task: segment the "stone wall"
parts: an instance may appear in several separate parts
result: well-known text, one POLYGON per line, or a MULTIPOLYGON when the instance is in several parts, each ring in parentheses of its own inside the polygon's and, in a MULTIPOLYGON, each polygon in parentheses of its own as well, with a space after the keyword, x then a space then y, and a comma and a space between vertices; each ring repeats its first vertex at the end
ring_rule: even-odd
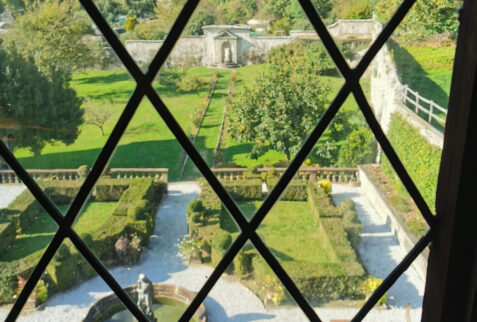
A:
MULTIPOLYGON (((431 144, 438 146, 442 149, 443 139, 443 134, 435 129, 432 125, 424 121, 407 107, 403 104, 404 87, 399 78, 395 63, 389 52, 387 45, 384 45, 374 59, 371 67, 370 100, 376 116, 385 133, 388 133, 391 115, 396 112, 401 114, 410 124, 418 129, 423 137, 431 144)), ((376 23, 374 27, 373 36, 373 40, 382 31, 382 24, 376 23)))
MULTIPOLYGON (((361 185, 361 190, 376 210, 377 214, 382 217, 390 228, 400 246, 405 253, 409 253, 418 240, 412 233, 410 233, 401 216, 392 205, 373 177, 369 172, 369 167, 373 167, 373 165, 362 165, 358 166, 361 185)), ((421 278, 424 282, 426 278, 428 255, 429 257, 429 250, 427 247, 416 259, 412 264, 413 267, 421 278)))

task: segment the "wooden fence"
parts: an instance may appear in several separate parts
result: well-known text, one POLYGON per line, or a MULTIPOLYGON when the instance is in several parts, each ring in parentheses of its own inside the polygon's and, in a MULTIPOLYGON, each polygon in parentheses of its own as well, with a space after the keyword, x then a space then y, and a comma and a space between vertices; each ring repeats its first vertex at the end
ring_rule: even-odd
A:
MULTIPOLYGON (((112 168, 106 173, 110 177, 119 179, 124 178, 137 178, 150 177, 162 180, 166 182, 168 181, 168 169, 158 168, 112 168)), ((59 180, 79 180, 80 176, 77 169, 31 169, 27 171, 35 180, 45 178, 53 178, 59 180)), ((0 170, 0 183, 4 184, 21 183, 20 179, 13 170, 0 170)))
MULTIPOLYGON (((359 184, 359 172, 357 168, 300 168, 295 178, 303 180, 316 180, 327 179, 334 183, 351 184, 359 184)), ((245 168, 214 168, 212 171, 218 179, 225 180, 242 180, 245 172, 249 171, 245 168)), ((257 168, 258 173, 262 173, 266 172, 271 168, 257 168)), ((274 168, 280 174, 285 172, 287 168, 274 168)))
POLYGON ((422 114, 426 115, 423 119, 427 121, 428 123, 433 124, 433 119, 439 124, 443 126, 445 123, 445 118, 447 115, 447 109, 440 106, 431 100, 430 100, 419 95, 419 93, 410 89, 407 85, 403 85, 403 89, 404 93, 403 98, 403 103, 414 111, 418 115, 422 117, 422 114), (440 117, 444 115, 444 118, 440 117))

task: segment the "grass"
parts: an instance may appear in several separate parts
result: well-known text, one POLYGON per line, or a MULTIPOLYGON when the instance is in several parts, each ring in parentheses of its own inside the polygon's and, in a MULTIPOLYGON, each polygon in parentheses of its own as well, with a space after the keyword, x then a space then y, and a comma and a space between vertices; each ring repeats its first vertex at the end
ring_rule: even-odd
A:
MULTIPOLYGON (((199 140, 195 141, 195 146, 206 161, 209 166, 213 166, 214 151, 219 136, 219 132, 222 120, 223 112, 227 97, 230 80, 230 71, 221 71, 217 80, 216 87, 209 106, 198 134, 199 140)), ((190 159, 188 159, 183 175, 181 179, 191 179, 196 178, 199 174, 198 170, 190 159)))
MULTIPOLYGON (((325 263, 334 261, 336 257, 335 250, 324 240, 328 237, 319 234, 319 229, 310 211, 310 207, 308 202, 293 201, 278 201, 271 211, 266 217, 258 229, 258 234, 276 257, 280 261, 303 261, 311 263, 325 263)), ((237 203, 249 221, 263 201, 250 201, 237 203)), ((236 229, 232 229, 233 236, 239 235, 236 229)), ((227 226, 230 227, 235 227, 235 223, 227 226)), ((232 220, 228 215, 228 220, 232 220)))
MULTIPOLYGON (((54 220, 46 213, 42 213, 38 217, 28 228, 24 233, 18 235, 11 247, 0 257, 0 262, 11 262, 29 256, 41 256, 57 231, 58 227, 54 220)), ((85 208, 73 226, 76 232, 80 235, 84 233, 89 233, 93 231, 103 224, 112 213, 116 204, 115 202, 91 202, 86 204, 85 208)), ((64 205, 58 207, 62 212, 67 210, 68 206, 64 205)))
MULTIPOLYGON (((80 134, 75 142, 69 146, 61 143, 50 144, 46 146, 39 157, 34 157, 32 153, 26 148, 15 150, 15 154, 26 168, 76 168, 83 164, 92 165, 104 146, 128 100, 136 84, 125 71, 89 71, 74 75, 72 85, 81 97, 90 97, 95 100, 113 100, 113 114, 105 125, 105 136, 101 136, 99 130, 92 125, 82 125, 80 134)), ((120 141, 110 163, 110 167, 140 167, 169 168, 169 177, 172 181, 177 180, 179 172, 178 164, 183 157, 181 148, 170 131, 147 99, 144 99, 138 108, 126 131, 120 141)), ((156 84, 156 89, 186 134, 190 135, 193 128, 190 116, 200 102, 200 97, 195 93, 176 93, 156 84)), ((189 69, 187 73, 194 73, 210 79, 215 70, 202 67, 189 69)), ((197 143, 201 144, 200 137, 197 143)), ((205 96, 205 91, 200 95, 205 96)))
POLYGON ((418 92, 423 96, 434 101, 442 107, 447 108, 453 69, 453 64, 455 53, 455 46, 439 47, 402 47, 395 43, 391 43, 391 47, 397 67, 399 75, 403 84, 407 84, 411 89, 418 92))
MULTIPOLYGON (((47 169, 58 168, 75 169, 82 165, 92 166, 105 144, 135 87, 135 83, 125 71, 90 71, 74 74, 71 84, 81 97, 88 97, 94 100, 112 100, 112 115, 104 125, 105 135, 101 136, 98 128, 92 125, 85 124, 81 126, 79 135, 75 142, 69 145, 58 142, 46 145, 40 156, 36 157, 26 148, 15 149, 15 155, 26 169, 47 169)), ((131 120, 110 161, 109 167, 142 168, 169 168, 169 181, 178 181, 184 155, 182 148, 148 100, 144 98, 131 120)), ((208 164, 212 165, 214 156, 213 151, 217 143, 222 115, 230 79, 230 71, 221 70, 216 89, 195 143, 195 145, 208 164)), ((226 133, 221 147, 223 153, 221 166, 233 166, 248 167, 252 165, 278 166, 283 165, 285 158, 284 154, 273 150, 268 151, 257 159, 250 159, 251 144, 246 142, 237 142, 226 133)), ((195 93, 175 92, 155 83, 155 87, 163 100, 186 134, 191 135, 194 131, 191 116, 199 104, 201 98, 195 93)), ((253 81, 265 65, 251 65, 237 69, 237 80, 235 90, 235 98, 242 91, 245 85, 253 84, 253 81)), ((323 76, 323 81, 328 83, 331 89, 329 94, 330 102, 343 84, 343 79, 339 77, 323 76)), ((216 70, 203 67, 189 68, 186 73, 196 74, 210 80, 216 70)), ((193 163, 189 161, 186 166, 183 179, 192 179, 197 177, 198 173, 193 163)), ((348 99, 342 108, 358 110, 353 99, 348 99)), ((329 135, 326 131, 318 144, 319 145, 329 140, 329 135)), ((369 85, 364 84, 365 92, 369 92, 369 85)), ((339 140, 336 145, 341 145, 344 140, 339 140)), ((205 96, 205 90, 200 95, 205 96)))

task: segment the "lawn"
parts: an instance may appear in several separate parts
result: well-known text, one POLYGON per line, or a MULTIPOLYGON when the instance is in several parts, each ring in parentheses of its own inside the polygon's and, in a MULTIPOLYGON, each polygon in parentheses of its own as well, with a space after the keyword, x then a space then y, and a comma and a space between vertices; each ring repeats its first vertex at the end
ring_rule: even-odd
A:
MULTIPOLYGON (((135 84, 126 71, 89 71, 74 75, 72 85, 81 97, 90 97, 95 100, 111 99, 113 103, 113 114, 105 125, 105 136, 101 136, 98 128, 92 125, 82 125, 80 134, 74 143, 70 145, 57 143, 46 146, 39 157, 35 157, 28 149, 15 149, 15 154, 26 168, 76 168, 84 164, 91 166, 99 154, 134 89, 135 84)), ((172 181, 178 179, 180 159, 183 159, 182 149, 146 97, 140 105, 122 137, 110 163, 110 167, 140 167, 169 168, 169 177, 172 181)), ((163 100, 186 133, 190 135, 193 129, 191 115, 200 102, 200 97, 195 93, 176 93, 157 84, 155 87, 163 100)), ((206 79, 210 79, 216 70, 200 67, 188 69, 188 73, 194 73, 202 76, 206 79)), ((201 95, 206 95, 204 90, 201 95)), ((201 143, 200 137, 197 143, 201 143)))
MULTIPOLYGON (((328 237, 319 233, 319 228, 310 211, 310 206, 308 202, 298 201, 278 201, 259 227, 257 231, 259 235, 279 261, 302 261, 312 263, 326 263, 335 261, 336 257, 335 251, 327 241, 328 237)), ((263 201, 250 201, 246 202, 239 202, 238 205, 246 217, 250 220, 254 213, 261 205, 263 201)), ((238 233, 235 224, 232 222, 225 225, 235 238, 238 233)), ((225 222, 233 220, 229 215, 225 222)))
MULTIPOLYGON (((213 166, 214 151, 219 136, 219 132, 222 120, 224 108, 228 91, 230 80, 230 70, 219 71, 219 75, 214 93, 200 129, 198 135, 195 145, 199 152, 206 161, 209 166, 213 166)), ((184 172, 181 179, 193 179, 197 177, 199 173, 196 167, 190 159, 188 159, 184 172)))
POLYGON ((395 43, 391 43, 391 48, 397 67, 399 75, 403 84, 407 84, 411 89, 418 92, 423 96, 434 101, 442 107, 447 108, 453 69, 453 64, 455 53, 455 46, 437 47, 425 46, 427 47, 402 47, 395 43))
MULTIPOLYGON (((46 213, 42 213, 37 218, 27 229, 24 233, 18 235, 11 247, 0 257, 0 263, 14 261, 29 256, 40 257, 43 253, 57 231, 58 227, 54 220, 46 213)), ((113 212, 117 202, 91 202, 86 204, 83 211, 78 218, 73 227, 78 234, 90 233, 100 227, 113 212)), ((63 213, 68 209, 67 205, 58 206, 63 213)))

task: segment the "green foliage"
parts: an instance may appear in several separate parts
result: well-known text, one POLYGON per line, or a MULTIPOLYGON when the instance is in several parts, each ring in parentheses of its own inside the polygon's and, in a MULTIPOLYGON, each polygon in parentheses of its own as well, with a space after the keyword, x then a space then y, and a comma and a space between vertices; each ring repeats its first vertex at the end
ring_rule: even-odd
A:
POLYGON ((0 136, 10 138, 9 144, 11 149, 23 147, 28 147, 35 155, 39 155, 41 151, 46 144, 60 141, 66 144, 72 144, 77 137, 82 120, 81 100, 76 96, 76 92, 69 85, 69 76, 61 71, 52 71, 48 77, 41 73, 31 59, 25 59, 12 47, 9 52, 0 48, 0 85, 2 89, 0 93, 0 117, 7 125, 0 130, 0 136))
POLYGON ((191 35, 202 35, 204 34, 202 28, 204 26, 209 25, 213 25, 215 21, 215 20, 214 16, 202 11, 198 11, 191 19, 187 25, 186 30, 187 33, 191 35))
POLYGON ((39 203, 38 203, 29 190, 25 190, 11 203, 9 205, 3 212, 9 220, 14 220, 17 224, 17 229, 21 232, 25 231, 34 221, 35 219, 43 210, 39 203))
POLYGON ((231 181, 227 180, 222 182, 225 188, 230 194, 234 200, 238 201, 245 200, 262 200, 262 184, 260 179, 248 179, 246 180, 231 181))
MULTIPOLYGON (((370 277, 365 279, 362 284, 362 289, 365 294, 370 295, 379 287, 383 281, 381 279, 374 277, 370 277)), ((387 296, 387 292, 379 299, 378 304, 384 304, 386 303, 388 298, 387 296)))
MULTIPOLYGON (((391 120, 388 133, 388 137, 394 148, 407 170, 409 174, 416 184, 423 197, 433 212, 435 211, 435 202, 437 182, 441 156, 442 151, 438 147, 431 145, 420 135, 419 131, 408 123, 399 115, 395 113, 391 116, 391 120)), ((383 155, 382 162, 383 170, 390 179, 397 191, 406 191, 396 173, 387 159, 383 155)))
MULTIPOLYGON (((47 267, 46 270, 50 279, 51 279, 54 285, 54 288, 58 291, 64 290, 73 286, 77 284, 79 280, 79 269, 73 256, 69 256, 69 257, 61 261, 59 261, 54 258, 47 267)), ((65 246, 67 250, 69 248, 65 246)))
POLYGON ((0 253, 4 253, 11 245, 14 241, 16 236, 16 225, 15 221, 9 221, 11 222, 0 223, 0 253))
POLYGON ((346 139, 341 148, 339 152, 338 161, 339 166, 348 167, 354 167, 359 164, 366 163, 372 163, 375 157, 376 153, 376 147, 373 138, 374 138, 373 134, 369 129, 365 128, 360 128, 353 131, 346 139))
POLYGON ((162 22, 158 19, 154 19, 152 20, 142 21, 136 24, 134 31, 134 36, 139 39, 150 40, 160 40, 164 39, 166 32, 160 29, 162 22))
MULTIPOLYGON (((456 34, 458 27, 457 10, 463 2, 459 0, 444 0, 440 1, 430 0, 424 0, 416 3, 416 5, 412 8, 398 28, 396 32, 398 39, 417 41, 431 35, 441 34, 445 33, 456 34)), ((384 23, 387 23, 392 15, 400 4, 399 0, 381 0, 376 3, 375 10, 379 20, 384 23)))
POLYGON ((81 179, 86 179, 86 178, 89 173, 89 169, 88 165, 80 165, 82 166, 78 167, 77 171, 80 178, 81 179))
POLYGON ((144 220, 148 219, 147 218, 150 214, 150 208, 151 208, 149 203, 148 200, 139 200, 133 204, 129 206, 129 208, 127 212, 128 219, 132 221, 144 220))
POLYGON ((319 222, 321 218, 330 218, 334 217, 341 218, 343 215, 343 213, 337 210, 331 203, 329 198, 330 198, 322 188, 318 188, 308 187, 308 200, 310 205, 311 211, 316 221, 319 222))
POLYGON ((127 17, 126 19, 125 26, 125 30, 128 32, 133 32, 137 24, 137 20, 136 16, 131 16, 133 17, 127 17))
MULTIPOLYGON (((258 76, 251 87, 245 87, 238 97, 232 104, 231 122, 235 125, 230 130, 233 138, 241 142, 249 142, 253 145, 251 156, 256 157, 268 150, 274 149, 285 154, 287 160, 299 150, 304 139, 314 126, 315 120, 321 116, 329 100, 327 94, 328 88, 321 81, 318 75, 313 73, 307 62, 290 59, 289 63, 284 63, 281 53, 270 59, 268 66, 258 76)), ((286 54, 284 59, 289 59, 286 54)))
POLYGON ((128 179, 108 179, 104 178, 99 180, 95 187, 93 192, 93 196, 96 200, 101 201, 118 201, 126 190, 130 187, 132 181, 128 179))
POLYGON ((340 19, 368 19, 372 18, 373 10, 368 0, 354 0, 345 2, 341 1, 340 5, 336 11, 337 17, 340 19))
POLYGON ((241 249, 234 259, 233 261, 234 271, 235 274, 240 276, 244 276, 252 272, 252 261, 256 253, 252 250, 247 250, 241 249))
POLYGON ((427 232, 429 227, 420 220, 411 218, 405 221, 405 224, 411 233, 418 237, 424 236, 427 232))
POLYGON ((112 106, 112 100, 95 101, 88 98, 83 104, 84 110, 85 111, 84 116, 84 123, 92 125, 97 127, 100 131, 101 136, 104 136, 104 125, 109 119, 112 115, 113 111, 112 106))
POLYGON ((201 201, 199 200, 192 200, 189 204, 186 212, 188 215, 194 212, 201 212, 205 210, 203 205, 201 201))
POLYGON ((54 1, 52 2, 45 2, 41 6, 29 8, 24 15, 17 17, 16 22, 12 30, 8 35, 8 39, 14 43, 24 56, 34 58, 37 65, 42 73, 51 75, 53 71, 60 70, 69 72, 83 68, 95 62, 95 58, 85 36, 92 32, 91 23, 86 14, 80 10, 79 3, 68 1, 54 1))
POLYGON ((159 84, 173 91, 177 91, 178 87, 179 89, 179 84, 181 80, 184 76, 185 75, 185 71, 181 69, 175 68, 162 68, 159 73, 157 80, 159 84))
POLYGON ((40 181, 40 185, 49 198, 57 205, 62 205, 69 204, 79 191, 83 182, 82 181, 56 180, 52 180, 47 179, 40 181))
POLYGON ((36 296, 40 303, 43 303, 47 301, 48 299, 48 289, 44 280, 42 279, 40 279, 37 284, 36 289, 36 296))
MULTIPOLYGON (((308 190, 309 182, 305 180, 292 180, 280 197, 281 200, 298 201, 306 201, 308 198, 308 190)), ((275 186, 278 182, 279 178, 273 177, 269 177, 271 178, 267 178, 267 185, 270 192, 275 186)))
POLYGON ((318 184, 323 190, 328 196, 331 193, 332 189, 332 185, 330 180, 326 179, 323 179, 319 181, 318 184))
POLYGON ((211 264, 216 267, 225 254, 232 242, 232 238, 230 234, 223 230, 219 229, 211 239, 211 264))
POLYGON ((184 92, 195 92, 200 98, 200 92, 206 89, 209 85, 208 81, 197 75, 193 74, 189 74, 182 77, 178 85, 179 89, 184 92))

